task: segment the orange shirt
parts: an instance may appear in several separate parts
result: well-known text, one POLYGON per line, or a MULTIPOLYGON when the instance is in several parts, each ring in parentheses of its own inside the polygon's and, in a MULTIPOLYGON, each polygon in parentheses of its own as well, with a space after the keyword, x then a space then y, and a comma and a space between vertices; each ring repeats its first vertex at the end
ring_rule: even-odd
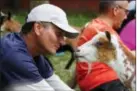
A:
MULTIPOLYGON (((89 91, 94 88, 104 83, 114 80, 118 79, 118 77, 115 71, 114 72, 112 68, 111 68, 105 64, 100 62, 96 62, 92 63, 92 71, 88 74, 87 75, 88 69, 88 64, 84 62, 77 62, 76 65, 76 75, 77 81, 81 90, 84 91, 89 91)), ((81 35, 79 40, 78 42, 78 46, 82 45, 83 44, 93 38, 97 33, 97 31, 109 31, 109 32, 117 35, 117 33, 111 28, 113 27, 108 26, 106 23, 101 20, 97 18, 98 19, 91 20, 93 21, 89 23, 86 27, 81 35)))

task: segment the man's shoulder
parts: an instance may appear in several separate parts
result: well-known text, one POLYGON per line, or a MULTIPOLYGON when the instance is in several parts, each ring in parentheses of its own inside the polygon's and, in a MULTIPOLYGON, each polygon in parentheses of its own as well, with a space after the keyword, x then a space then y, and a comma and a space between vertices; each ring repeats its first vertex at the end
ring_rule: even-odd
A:
POLYGON ((96 29, 101 30, 103 29, 107 26, 105 25, 101 22, 102 21, 97 18, 96 18, 94 19, 93 19, 88 23, 87 28, 90 29, 98 30, 96 29))
POLYGON ((8 59, 9 57, 9 60, 12 56, 12 58, 18 56, 18 55, 22 55, 25 56, 26 55, 27 57, 26 53, 27 55, 27 50, 25 44, 24 45, 23 41, 18 34, 10 33, 12 34, 8 34, 2 38, 1 39, 1 45, 0 43, 1 51, 0 53, 2 57, 2 58, 6 59, 4 58, 8 59))
POLYGON ((96 18, 94 20, 93 18, 90 22, 86 23, 86 24, 82 33, 79 39, 78 45, 80 45, 88 41, 95 36, 98 32, 111 31, 112 31, 112 29, 107 27, 107 25, 103 23, 100 19, 96 18))
POLYGON ((105 30, 105 25, 102 24, 100 20, 99 22, 99 19, 93 19, 85 25, 83 32, 84 35, 91 36, 95 36, 93 35, 97 34, 98 30, 99 31, 105 30))
POLYGON ((0 43, 1 46, 0 46, 2 50, 0 51, 3 51, 4 54, 10 51, 18 50, 22 51, 20 50, 26 50, 26 46, 24 42, 20 36, 18 36, 20 35, 15 33, 11 33, 9 34, 8 34, 3 37, 2 37, 0 41, 1 41, 1 45, 0 43))

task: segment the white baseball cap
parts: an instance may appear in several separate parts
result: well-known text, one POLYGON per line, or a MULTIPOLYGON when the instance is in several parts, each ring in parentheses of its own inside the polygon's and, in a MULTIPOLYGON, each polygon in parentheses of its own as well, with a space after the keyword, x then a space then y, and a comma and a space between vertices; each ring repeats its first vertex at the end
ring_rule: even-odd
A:
POLYGON ((60 8, 54 5, 50 4, 42 4, 40 5, 39 5, 31 10, 29 14, 28 15, 26 22, 41 22, 39 21, 46 22, 50 22, 57 26, 58 27, 62 30, 64 31, 66 37, 73 38, 77 37, 79 33, 78 31, 71 27, 68 23, 67 16, 66 18, 66 13, 60 8))

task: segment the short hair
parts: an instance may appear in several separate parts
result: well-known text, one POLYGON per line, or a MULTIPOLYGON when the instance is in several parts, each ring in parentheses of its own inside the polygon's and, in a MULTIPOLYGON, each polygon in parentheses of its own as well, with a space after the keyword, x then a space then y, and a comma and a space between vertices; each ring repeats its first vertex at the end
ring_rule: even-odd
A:
POLYGON ((22 26, 21 33, 25 35, 26 34, 27 34, 32 31, 32 29, 35 23, 39 23, 44 26, 42 27, 46 27, 45 28, 51 25, 53 23, 47 22, 29 22, 27 23, 26 23, 22 26))
MULTIPOLYGON (((117 0, 100 0, 99 7, 99 13, 107 13, 110 8, 115 6, 116 5, 116 1, 119 1, 117 0)), ((124 0, 127 1, 129 0, 124 0)))
POLYGON ((29 34, 27 33, 31 32, 32 29, 35 22, 28 22, 30 23, 26 23, 22 26, 21 33, 24 34, 29 34))

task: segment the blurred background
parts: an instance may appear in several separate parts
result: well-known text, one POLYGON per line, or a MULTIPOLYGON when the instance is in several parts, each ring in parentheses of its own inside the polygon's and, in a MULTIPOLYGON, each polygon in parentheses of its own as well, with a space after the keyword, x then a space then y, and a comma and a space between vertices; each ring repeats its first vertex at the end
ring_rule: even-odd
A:
POLYGON ((68 16, 68 17, 70 24, 78 26, 81 26, 91 19, 93 17, 95 17, 98 11, 98 5, 100 0, 1 0, 0 6, 0 10, 4 12, 8 12, 9 11, 13 13, 16 17, 16 19, 20 21, 22 23, 24 23, 24 18, 26 15, 30 10, 31 9, 37 5, 44 3, 50 3, 58 6, 67 12, 68 16))
POLYGON ((61 8, 67 12, 68 17, 70 24, 77 26, 81 26, 80 27, 84 25, 85 23, 86 22, 90 20, 95 17, 96 17, 97 13, 98 13, 98 9, 99 3, 100 0, 1 0, 0 6, 0 10, 4 12, 4 11, 6 12, 10 11, 11 12, 15 15, 17 15, 16 19, 17 18, 21 23, 24 23, 24 15, 25 17, 27 13, 34 7, 40 4, 45 3, 50 3, 55 5, 61 8))

